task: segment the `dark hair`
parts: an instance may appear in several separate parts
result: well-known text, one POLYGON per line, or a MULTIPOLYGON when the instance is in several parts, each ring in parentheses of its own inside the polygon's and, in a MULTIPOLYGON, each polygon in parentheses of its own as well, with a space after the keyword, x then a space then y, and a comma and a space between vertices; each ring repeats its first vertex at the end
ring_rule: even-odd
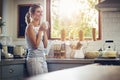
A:
POLYGON ((36 9, 38 8, 42 8, 43 7, 39 4, 40 5, 36 4, 32 4, 34 5, 31 5, 28 12, 26 13, 25 17, 25 21, 28 25, 31 21, 31 15, 34 14, 36 9))

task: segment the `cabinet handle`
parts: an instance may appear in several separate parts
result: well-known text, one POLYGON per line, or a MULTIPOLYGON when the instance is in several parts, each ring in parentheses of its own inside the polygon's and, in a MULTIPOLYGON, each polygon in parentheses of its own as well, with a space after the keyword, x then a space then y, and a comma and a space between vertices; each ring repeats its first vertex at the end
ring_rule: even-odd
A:
POLYGON ((13 69, 9 69, 9 73, 13 73, 15 71, 13 69))

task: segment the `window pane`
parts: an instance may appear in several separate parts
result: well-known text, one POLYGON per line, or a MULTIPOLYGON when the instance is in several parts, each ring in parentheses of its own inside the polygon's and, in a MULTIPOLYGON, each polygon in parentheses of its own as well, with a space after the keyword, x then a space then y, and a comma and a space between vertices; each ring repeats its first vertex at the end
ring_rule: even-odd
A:
POLYGON ((71 36, 75 38, 78 38, 78 32, 79 30, 83 30, 85 38, 91 38, 92 36, 92 29, 93 27, 96 28, 96 34, 98 38, 98 19, 99 17, 98 12, 95 8, 95 5, 98 4, 98 0, 51 0, 51 38, 60 38, 60 33, 62 28, 63 30, 63 27, 66 31, 66 38, 70 38, 71 36))

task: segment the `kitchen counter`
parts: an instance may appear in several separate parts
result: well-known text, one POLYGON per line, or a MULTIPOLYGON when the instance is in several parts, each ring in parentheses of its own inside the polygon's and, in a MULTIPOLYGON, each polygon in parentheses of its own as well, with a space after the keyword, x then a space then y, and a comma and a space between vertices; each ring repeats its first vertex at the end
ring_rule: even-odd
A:
POLYGON ((69 63, 67 64, 72 63, 76 64, 74 63, 78 64, 76 63, 82 63, 80 64, 84 63, 88 64, 86 63, 90 64, 88 63, 94 63, 94 59, 60 59, 52 58, 48 58, 47 61, 47 63, 64 63, 66 64, 69 63))
POLYGON ((1 72, 0 76, 0 80, 23 80, 27 75, 25 64, 26 60, 25 58, 21 58, 17 59, 1 59, 0 64, 0 74, 1 72))
MULTIPOLYGON (((109 62, 112 61, 116 61, 120 63, 120 58, 112 59, 98 59, 100 58, 92 59, 60 59, 52 58, 48 58, 47 61, 47 63, 59 63, 57 64, 63 63, 67 64, 68 62, 68 64, 72 63, 76 64, 74 63, 78 64, 79 63, 83 64, 81 63, 85 64, 83 63, 87 64, 90 64, 95 62, 102 61, 103 63, 103 61, 107 62, 105 61, 109 62)), ((26 61, 26 59, 24 58, 20 58, 22 59, 1 59, 0 64, 0 65, 13 64, 19 64, 27 62, 26 61)))
POLYGON ((113 59, 104 59, 100 58, 92 59, 60 59, 52 58, 48 58, 47 60, 48 68, 49 73, 50 72, 60 70, 71 68, 83 66, 92 64, 97 63, 103 65, 120 65, 120 59, 119 58, 113 59))
POLYGON ((120 67, 118 66, 109 66, 93 65, 89 65, 85 66, 73 68, 62 70, 56 71, 49 73, 48 73, 41 75, 35 76, 28 79, 26 80, 120 80, 120 67))
POLYGON ((24 58, 20 58, 22 59, 1 59, 0 64, 1 65, 5 65, 18 64, 24 64, 26 59, 24 58))
POLYGON ((48 58, 47 61, 47 63, 93 63, 99 61, 118 61, 119 63, 120 59, 120 58, 110 59, 99 58, 91 59, 77 59, 79 58, 73 59, 62 59, 52 58, 48 58))

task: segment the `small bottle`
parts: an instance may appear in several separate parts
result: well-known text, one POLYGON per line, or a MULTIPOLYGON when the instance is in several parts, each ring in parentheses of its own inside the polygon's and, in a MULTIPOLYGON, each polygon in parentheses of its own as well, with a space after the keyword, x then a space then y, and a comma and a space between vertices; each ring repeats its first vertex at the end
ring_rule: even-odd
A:
POLYGON ((61 58, 66 58, 66 47, 65 43, 62 43, 61 46, 61 58))

